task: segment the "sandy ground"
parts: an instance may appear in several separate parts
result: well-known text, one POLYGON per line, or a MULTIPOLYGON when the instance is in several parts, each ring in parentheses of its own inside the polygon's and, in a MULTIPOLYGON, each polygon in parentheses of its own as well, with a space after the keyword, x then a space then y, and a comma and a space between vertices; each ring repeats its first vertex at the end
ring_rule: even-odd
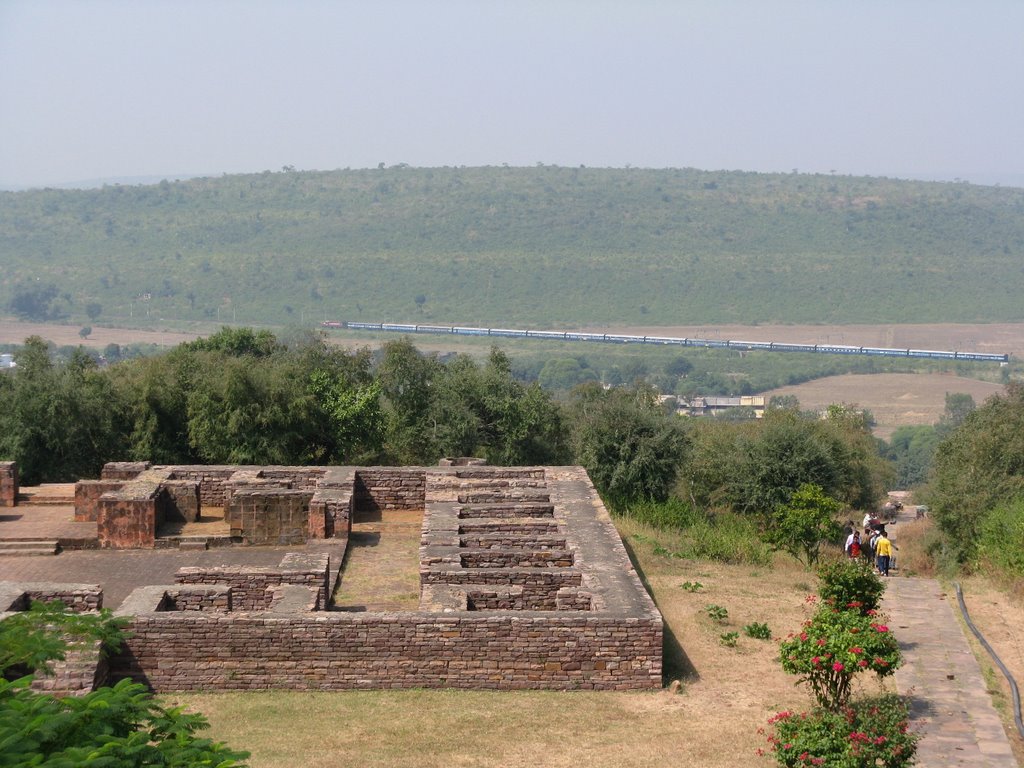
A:
POLYGON ((816 380, 770 391, 767 396, 796 395, 803 410, 823 409, 832 404, 856 405, 871 411, 876 421, 875 435, 888 440, 897 427, 909 425, 929 425, 938 422, 945 409, 945 394, 950 393, 968 393, 979 406, 989 397, 1003 390, 1002 385, 968 378, 938 374, 845 374, 816 380))

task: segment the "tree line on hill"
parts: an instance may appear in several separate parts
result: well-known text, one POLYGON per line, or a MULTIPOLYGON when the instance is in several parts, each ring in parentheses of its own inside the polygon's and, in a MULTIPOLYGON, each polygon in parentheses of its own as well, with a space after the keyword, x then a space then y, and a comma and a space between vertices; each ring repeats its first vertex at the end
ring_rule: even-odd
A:
MULTIPOLYGON (((165 464, 435 464, 445 456, 479 456, 496 465, 582 464, 613 511, 705 524, 731 514, 754 522, 763 532, 787 526, 792 538, 830 534, 813 515, 814 510, 871 509, 896 480, 892 449, 871 435, 868 414, 835 405, 822 417, 801 412, 795 402, 778 402, 759 420, 683 419, 662 404, 655 389, 643 383, 612 387, 585 381, 559 400, 537 384, 517 381, 508 355, 494 348, 483 361, 461 354, 446 360, 422 353, 407 339, 390 341, 378 352, 340 350, 313 333, 284 342, 268 331, 226 327, 208 338, 183 344, 164 354, 131 359, 103 368, 80 349, 63 362, 55 362, 45 341, 33 336, 16 352, 17 367, 0 375, 0 458, 18 461, 24 485, 95 477, 106 460, 148 460, 165 464), (669 505, 652 512, 648 505, 669 505)), ((936 450, 929 493, 938 524, 961 561, 976 559, 1007 529, 1024 546, 1024 459, 1024 388, 1012 384, 1004 396, 973 410, 962 397, 952 397, 936 450)), ((772 545, 787 550, 794 542, 780 539, 772 545)), ((1005 559, 1001 550, 987 558, 1005 559)))
POLYGON ((283 324, 312 318, 475 325, 559 326, 574 323, 674 324, 750 322, 965 322, 1018 320, 1022 278, 1019 266, 1024 249, 1024 190, 829 175, 708 172, 691 169, 544 168, 409 168, 249 174, 98 189, 0 192, 0 255, 5 266, 0 305, 27 319, 218 321, 283 324))

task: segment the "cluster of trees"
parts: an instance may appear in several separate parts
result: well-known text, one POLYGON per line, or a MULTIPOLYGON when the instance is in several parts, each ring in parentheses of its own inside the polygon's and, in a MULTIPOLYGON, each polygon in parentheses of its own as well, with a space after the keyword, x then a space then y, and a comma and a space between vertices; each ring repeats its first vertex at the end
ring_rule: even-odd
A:
POLYGON ((889 471, 862 415, 838 407, 824 420, 801 413, 794 407, 773 409, 763 420, 738 422, 715 420, 687 422, 678 418, 646 383, 607 388, 592 380, 576 387, 561 401, 538 385, 517 381, 507 355, 493 349, 483 362, 461 354, 447 359, 422 354, 406 339, 387 342, 379 352, 342 350, 307 332, 283 341, 267 331, 228 329, 157 356, 127 360, 102 368, 81 350, 56 363, 43 340, 31 337, 17 353, 18 367, 0 377, 0 397, 9 406, 0 413, 0 456, 18 461, 26 484, 94 476, 108 459, 146 459, 161 463, 340 464, 434 464, 443 456, 481 456, 494 464, 582 464, 613 508, 625 512, 636 502, 681 499, 701 512, 729 509, 766 520, 802 486, 812 484, 828 497, 854 507, 871 505, 889 481, 889 471))
POLYGON ((937 446, 925 495, 935 520, 943 534, 945 550, 961 563, 991 565, 1017 578, 1024 576, 1024 434, 1024 385, 1015 382, 1008 385, 1004 393, 990 398, 982 405, 966 414, 960 425, 937 446))
POLYGON ((0 454, 18 461, 26 484, 95 476, 105 461, 121 458, 147 459, 164 463, 342 464, 347 463, 430 464, 447 455, 480 455, 498 464, 561 463, 568 459, 568 440, 558 405, 536 385, 523 385, 513 378, 508 358, 495 350, 483 365, 465 355, 446 362, 421 354, 406 340, 389 342, 376 357, 367 350, 349 352, 328 345, 316 334, 301 335, 286 342, 265 331, 226 328, 211 337, 184 344, 165 354, 129 360, 103 368, 81 350, 65 361, 54 361, 44 340, 30 337, 16 354, 17 367, 0 378, 0 397, 7 406, 0 414, 0 454))

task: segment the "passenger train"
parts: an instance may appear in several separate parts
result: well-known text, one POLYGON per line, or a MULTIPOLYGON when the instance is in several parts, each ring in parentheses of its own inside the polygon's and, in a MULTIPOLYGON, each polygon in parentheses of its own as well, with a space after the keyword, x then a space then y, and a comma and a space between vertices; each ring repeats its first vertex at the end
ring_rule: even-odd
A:
POLYGON ((586 341, 607 343, 673 345, 687 347, 719 348, 746 351, 773 351, 938 359, 1008 363, 1008 354, 934 350, 883 348, 827 344, 804 344, 776 342, 708 339, 592 333, 569 331, 555 331, 380 323, 324 321, 322 327, 330 329, 341 329, 406 333, 445 334, 500 337, 531 338, 562 341, 586 341))

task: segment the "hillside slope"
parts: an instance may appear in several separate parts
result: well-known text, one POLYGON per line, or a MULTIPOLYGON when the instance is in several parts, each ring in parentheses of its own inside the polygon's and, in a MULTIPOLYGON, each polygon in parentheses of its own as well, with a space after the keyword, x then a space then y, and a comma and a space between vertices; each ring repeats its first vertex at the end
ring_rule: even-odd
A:
POLYGON ((326 318, 540 326, 579 324, 966 322, 1015 321, 1024 316, 1024 190, 866 178, 672 170, 558 168, 392 168, 385 169, 251 174, 95 190, 46 190, 0 193, 0 307, 41 286, 55 286, 46 297, 46 311, 83 319, 89 303, 95 318, 210 319, 281 323, 326 318))

